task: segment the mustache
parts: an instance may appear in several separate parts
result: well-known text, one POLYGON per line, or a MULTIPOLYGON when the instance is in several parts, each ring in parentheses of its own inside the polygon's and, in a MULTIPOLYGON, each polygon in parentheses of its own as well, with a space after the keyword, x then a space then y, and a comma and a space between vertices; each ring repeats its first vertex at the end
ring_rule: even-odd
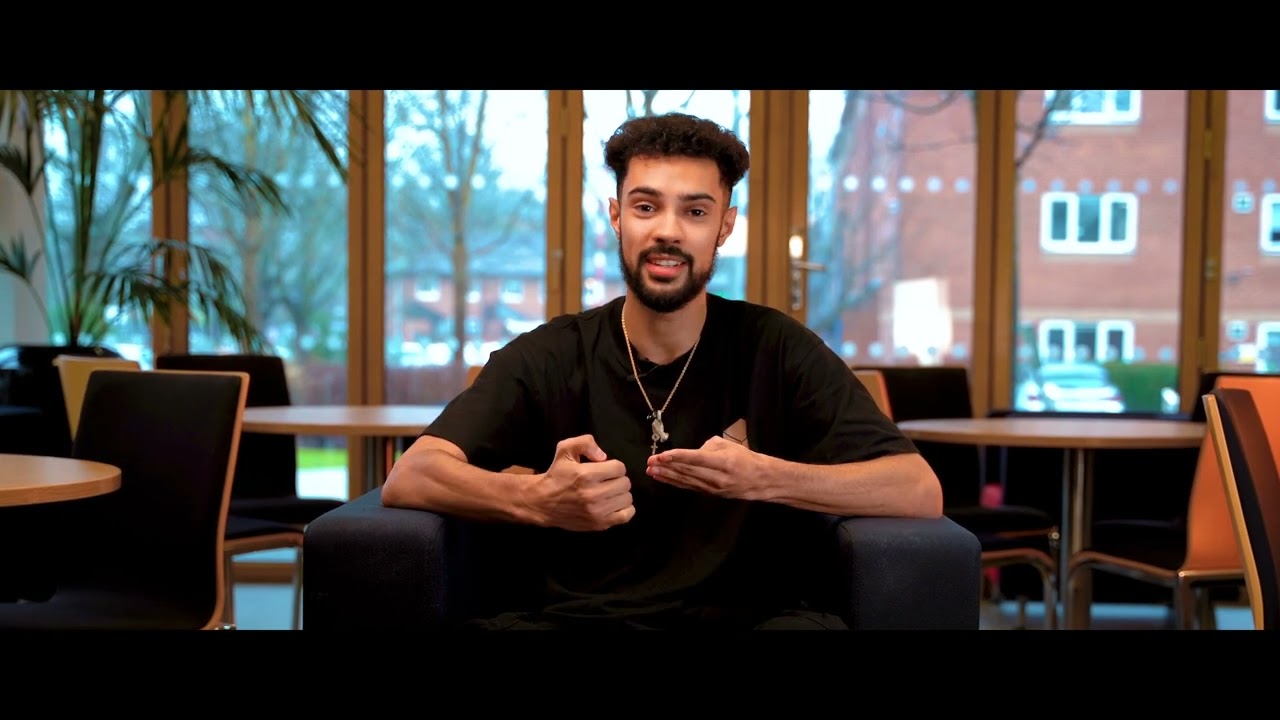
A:
POLYGON ((655 255, 661 255, 678 258, 689 265, 693 264, 694 258, 677 246, 671 245, 656 245, 648 248, 641 252, 638 259, 640 263, 644 263, 651 257, 655 255))

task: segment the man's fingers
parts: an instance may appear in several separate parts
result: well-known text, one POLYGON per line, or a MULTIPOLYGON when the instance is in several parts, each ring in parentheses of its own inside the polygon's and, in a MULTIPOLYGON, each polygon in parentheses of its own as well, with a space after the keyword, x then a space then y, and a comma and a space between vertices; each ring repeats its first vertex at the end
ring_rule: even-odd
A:
POLYGON ((566 458, 577 462, 581 457, 585 457, 592 461, 598 462, 606 460, 607 456, 595 441, 592 435, 587 434, 560 441, 557 445, 557 458, 566 458))
POLYGON ((655 469, 657 473, 655 477, 666 480, 674 480, 678 482, 697 481, 702 483, 711 482, 722 475, 718 471, 705 466, 676 462, 658 464, 655 469))
POLYGON ((622 461, 614 459, 605 461, 581 464, 577 469, 578 477, 583 480, 590 482, 599 482, 626 477, 626 466, 622 461))
MULTIPOLYGON (((654 464, 660 467, 664 467, 671 463, 677 463, 688 466, 696 466, 719 470, 725 470, 727 459, 725 454, 711 450, 697 449, 673 449, 664 452, 654 457, 654 464)), ((721 441, 730 444, 728 441, 721 441)))
POLYGON ((635 516, 636 510, 633 505, 630 505, 606 516, 606 520, 612 525, 619 525, 629 522, 635 516))

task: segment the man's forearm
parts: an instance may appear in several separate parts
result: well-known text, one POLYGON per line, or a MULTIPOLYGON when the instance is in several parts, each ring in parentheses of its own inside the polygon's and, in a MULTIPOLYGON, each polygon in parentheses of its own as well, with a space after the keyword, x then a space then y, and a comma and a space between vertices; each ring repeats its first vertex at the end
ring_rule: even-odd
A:
POLYGON ((521 502, 523 491, 535 477, 528 474, 491 472, 474 466, 442 450, 412 448, 399 459, 389 474, 381 493, 384 506, 426 510, 481 520, 527 523, 533 522, 532 514, 521 502))
POLYGON ((763 499, 800 508, 844 516, 939 517, 942 512, 942 492, 936 475, 919 454, 898 454, 867 461, 834 465, 821 465, 798 463, 765 456, 761 475, 763 499))

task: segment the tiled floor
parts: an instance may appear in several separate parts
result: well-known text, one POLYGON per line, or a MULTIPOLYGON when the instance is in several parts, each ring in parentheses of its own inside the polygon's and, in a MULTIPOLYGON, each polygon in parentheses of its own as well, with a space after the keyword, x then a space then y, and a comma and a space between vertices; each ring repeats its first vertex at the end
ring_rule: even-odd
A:
MULTIPOLYGON (((237 627, 248 630, 281 630, 290 628, 292 607, 292 593, 289 585, 239 584, 236 589, 237 627)), ((1147 630, 1168 628, 1169 610, 1162 606, 1122 604, 1101 604, 1094 606, 1092 614, 1093 628, 1107 630, 1147 630)), ((1007 630, 1017 628, 1017 606, 1014 602, 988 603, 983 604, 980 629, 995 630, 1007 630)), ((1249 608, 1241 606, 1218 606, 1216 614, 1218 628, 1222 630, 1252 630, 1252 619, 1249 608)), ((1028 603, 1026 610, 1026 622, 1028 629, 1043 629, 1043 606, 1039 603, 1028 603)))

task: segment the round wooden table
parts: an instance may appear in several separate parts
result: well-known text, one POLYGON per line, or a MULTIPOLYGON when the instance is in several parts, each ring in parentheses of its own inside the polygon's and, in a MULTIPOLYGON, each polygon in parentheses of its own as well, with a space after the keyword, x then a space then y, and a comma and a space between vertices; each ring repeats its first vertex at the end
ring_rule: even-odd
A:
POLYGON ((288 406, 260 406, 245 409, 242 428, 243 432, 329 436, 356 436, 364 441, 365 475, 359 487, 365 492, 380 486, 392 465, 397 441, 402 438, 415 437, 439 416, 444 406, 428 405, 292 405, 288 406))
POLYGON ((120 488, 122 470, 109 464, 63 457, 14 454, 0 454, 0 506, 13 506, 55 502, 85 498, 108 493, 120 488))
MULTIPOLYGON (((1050 415, 1040 417, 1020 417, 932 419, 903 421, 896 424, 912 440, 1000 447, 1060 448, 1066 453, 1062 481, 1064 497, 1060 530, 1060 572, 1065 572, 1072 554, 1089 546, 1092 525, 1093 452, 1102 449, 1171 449, 1200 447, 1205 437, 1205 424, 1179 420, 1116 418, 1063 418, 1050 415)), ((1091 594, 1091 583, 1087 573, 1063 593, 1064 627, 1077 628, 1086 626, 1091 594)))

